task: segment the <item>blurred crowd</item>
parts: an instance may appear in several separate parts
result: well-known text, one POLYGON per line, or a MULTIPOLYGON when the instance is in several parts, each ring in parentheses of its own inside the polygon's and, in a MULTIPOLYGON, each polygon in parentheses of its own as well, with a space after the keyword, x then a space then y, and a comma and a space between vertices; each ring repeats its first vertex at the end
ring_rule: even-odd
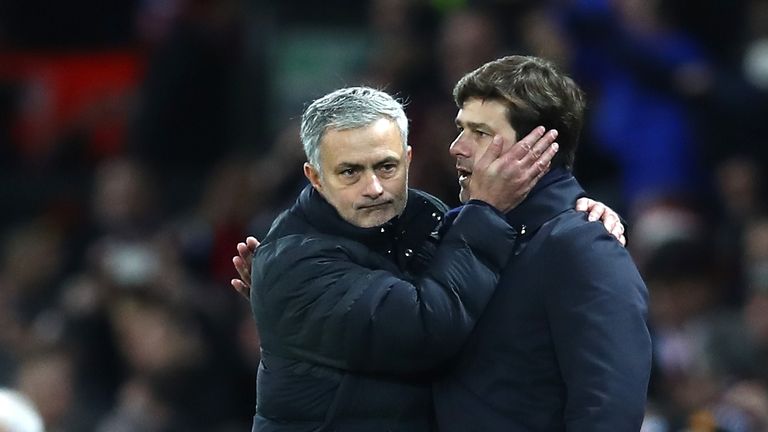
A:
POLYGON ((304 183, 297 123, 305 103, 340 86, 365 84, 385 89, 407 103, 414 154, 410 182, 456 206, 458 187, 448 147, 455 135, 452 88, 459 77, 488 60, 515 53, 545 56, 569 72, 586 91, 590 102, 575 170, 589 194, 623 213, 629 225, 628 246, 648 285, 655 356, 644 432, 711 431, 768 431, 768 213, 764 207, 768 133, 768 0, 381 0, 357 1, 135 0, 50 2, 29 0, 0 3, 0 264, 0 384, 25 396, 38 410, 48 431, 248 431, 254 410, 259 338, 248 304, 229 287, 235 244, 249 234, 263 237, 276 214, 290 204, 304 183))

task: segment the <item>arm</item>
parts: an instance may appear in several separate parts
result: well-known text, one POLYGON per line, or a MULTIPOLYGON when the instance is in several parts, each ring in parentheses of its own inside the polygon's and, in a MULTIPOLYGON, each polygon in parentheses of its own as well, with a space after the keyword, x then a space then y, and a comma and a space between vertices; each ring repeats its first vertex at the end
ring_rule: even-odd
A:
POLYGON ((568 263, 567 271, 558 272, 548 279, 552 286, 547 301, 547 306, 558 363, 567 388, 567 404, 564 413, 568 431, 588 431, 593 432, 639 430, 644 414, 651 359, 651 344, 646 322, 647 302, 647 290, 626 250, 621 247, 605 232, 596 232, 596 228, 588 224, 564 234, 557 244, 548 245, 549 262, 568 263))
MULTIPOLYGON (((548 131, 541 125, 515 144, 506 148, 501 136, 494 137, 493 141, 475 167, 477 172, 476 178, 472 185, 473 189, 472 196, 476 199, 487 202, 504 212, 520 203, 538 181, 549 169, 551 161, 558 149, 558 145, 554 141, 557 136, 557 131, 548 131)), ((231 280, 232 287, 246 299, 250 299, 251 263, 256 249, 260 244, 256 238, 249 236, 245 241, 237 244, 238 255, 232 258, 234 266, 240 277, 231 280)), ((583 205, 585 209, 595 212, 597 202, 582 197, 576 205, 583 205)), ((608 226, 611 216, 616 214, 603 205, 603 211, 597 216, 608 226)), ((618 225, 623 233, 623 226, 618 225)))
POLYGON ((557 134, 546 134, 542 126, 514 145, 505 147, 501 137, 496 136, 475 164, 472 184, 476 186, 470 203, 464 207, 437 249, 432 262, 419 281, 411 283, 396 276, 399 272, 390 261, 370 251, 361 244, 338 238, 322 237, 310 239, 298 233, 260 246, 253 259, 252 301, 264 348, 280 355, 338 368, 373 371, 411 371, 429 368, 443 361, 458 351, 493 292, 501 270, 512 253, 515 233, 498 211, 511 208, 521 201, 547 169, 558 147, 552 142, 557 134))
POLYGON ((415 283, 410 283, 381 268, 381 263, 360 259, 359 250, 350 250, 342 243, 292 236, 284 242, 262 244, 257 250, 253 268, 252 301, 264 348, 276 354, 342 369, 361 371, 409 372, 431 368, 457 352, 493 293, 501 271, 512 252, 516 232, 488 205, 471 203, 464 207, 438 248, 431 264, 423 276, 415 283), (378 264, 378 270, 370 268, 378 264))

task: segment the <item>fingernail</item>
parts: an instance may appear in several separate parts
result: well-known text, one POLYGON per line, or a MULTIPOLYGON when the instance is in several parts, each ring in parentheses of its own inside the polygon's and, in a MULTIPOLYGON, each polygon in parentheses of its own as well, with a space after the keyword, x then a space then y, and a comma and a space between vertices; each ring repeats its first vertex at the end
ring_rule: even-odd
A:
POLYGON ((551 132, 553 138, 556 138, 558 136, 559 132, 555 129, 554 128, 551 132))
POLYGON ((593 222, 597 220, 598 219, 594 216, 590 214, 588 217, 588 220, 593 222))
POLYGON ((559 144, 555 142, 555 143, 552 144, 552 146, 553 150, 558 151, 559 149, 559 144))

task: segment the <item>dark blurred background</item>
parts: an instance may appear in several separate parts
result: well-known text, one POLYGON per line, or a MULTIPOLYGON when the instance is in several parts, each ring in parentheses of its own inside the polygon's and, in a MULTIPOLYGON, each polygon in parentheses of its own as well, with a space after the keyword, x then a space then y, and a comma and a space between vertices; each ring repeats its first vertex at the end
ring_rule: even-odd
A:
POLYGON ((263 237, 275 215, 290 203, 304 183, 297 123, 306 103, 340 86, 367 84, 387 90, 407 102, 414 153, 411 185, 430 191, 452 205, 458 204, 455 174, 447 149, 455 134, 451 88, 460 76, 487 61, 507 54, 532 54, 548 58, 570 73, 589 94, 589 110, 575 169, 590 195, 620 211, 629 223, 629 248, 648 284, 655 359, 644 431, 768 431, 768 223, 764 185, 768 143, 768 0, 394 0, 340 1, 153 0, 75 1, 10 0, 0 2, 0 387, 12 387, 34 400, 50 431, 249 431, 254 408, 259 341, 248 303, 229 286, 236 243, 249 234, 263 237))

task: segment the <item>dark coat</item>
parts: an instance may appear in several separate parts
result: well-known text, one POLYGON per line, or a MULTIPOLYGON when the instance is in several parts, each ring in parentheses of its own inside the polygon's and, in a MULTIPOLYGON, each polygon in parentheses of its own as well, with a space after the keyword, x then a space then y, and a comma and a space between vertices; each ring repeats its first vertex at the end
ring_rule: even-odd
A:
POLYGON ((365 229, 346 223, 319 194, 309 187, 303 191, 293 207, 278 218, 253 257, 252 306, 261 337, 262 357, 258 373, 255 431, 429 431, 434 427, 429 370, 457 353, 487 303, 512 252, 516 233, 498 212, 486 204, 473 203, 464 207, 438 246, 436 230, 446 208, 434 198, 411 189, 404 214, 382 226, 365 229))
POLYGON ((435 385, 436 414, 440 431, 571 432, 622 432, 639 431, 643 419, 651 361, 651 343, 646 322, 647 290, 628 252, 597 222, 588 222, 585 213, 574 211, 575 200, 584 193, 575 179, 565 171, 554 171, 543 178, 526 201, 507 215, 509 221, 520 233, 514 256, 504 271, 498 288, 449 375, 435 385))

